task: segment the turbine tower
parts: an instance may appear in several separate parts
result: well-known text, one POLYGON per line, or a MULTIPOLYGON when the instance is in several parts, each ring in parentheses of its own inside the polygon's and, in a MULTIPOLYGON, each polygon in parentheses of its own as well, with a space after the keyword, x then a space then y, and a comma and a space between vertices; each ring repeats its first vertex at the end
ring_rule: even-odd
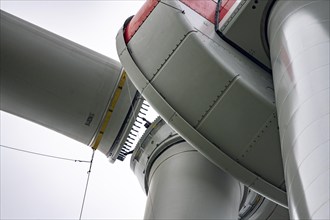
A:
POLYGON ((329 34, 329 1, 225 0, 216 2, 212 0, 194 1, 185 0, 171 1, 147 0, 138 13, 127 19, 117 36, 117 50, 121 64, 6 13, 1 11, 1 109, 50 128, 104 153, 112 163, 117 160, 124 160, 131 153, 131 167, 148 197, 144 219, 329 219, 329 34), (151 105, 161 116, 156 119, 150 119, 146 116, 151 105), (137 132, 142 128, 146 131, 139 140, 137 132))

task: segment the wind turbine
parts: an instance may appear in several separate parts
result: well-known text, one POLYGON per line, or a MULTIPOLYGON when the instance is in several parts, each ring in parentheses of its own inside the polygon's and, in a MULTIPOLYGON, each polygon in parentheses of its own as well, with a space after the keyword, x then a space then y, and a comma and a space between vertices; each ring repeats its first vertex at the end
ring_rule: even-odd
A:
POLYGON ((131 166, 148 195, 145 218, 240 218, 244 219, 263 218, 271 219, 288 218, 289 212, 291 218, 329 218, 329 1, 323 1, 205 1, 157 1, 149 0, 136 15, 126 21, 117 36, 117 51, 123 68, 117 63, 110 60, 106 61, 92 53, 29 25, 3 13, 1 21, 7 42, 1 41, 1 50, 6 54, 2 72, 7 86, 2 94, 3 110, 36 121, 103 152, 113 162, 117 159, 123 160, 134 143, 135 129, 139 124, 148 128, 136 146, 131 159, 131 166), (163 117, 151 122, 144 118, 143 106, 150 105, 163 117), (35 56, 24 56, 25 47, 31 47, 43 55, 41 63, 35 56), (33 77, 17 75, 23 66, 33 77), (48 76, 36 75, 42 67, 47 70, 48 76), (42 65, 24 66, 25 63, 42 65), (19 112, 28 106, 28 111, 19 112))

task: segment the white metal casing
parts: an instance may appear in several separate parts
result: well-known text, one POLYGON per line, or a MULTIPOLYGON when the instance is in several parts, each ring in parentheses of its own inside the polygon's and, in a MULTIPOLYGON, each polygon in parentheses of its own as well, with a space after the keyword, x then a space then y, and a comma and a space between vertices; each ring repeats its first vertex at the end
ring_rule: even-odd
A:
POLYGON ((185 8, 183 14, 181 9, 184 5, 177 1, 165 1, 167 5, 159 3, 151 12, 126 46, 122 29, 117 36, 117 50, 121 61, 133 83, 147 100, 174 129, 186 140, 211 161, 228 172, 251 188, 282 205, 286 206, 286 193, 280 188, 284 182, 283 171, 280 151, 275 102, 271 76, 259 67, 219 38, 215 33, 203 32, 203 28, 193 26, 197 23, 207 29, 211 27, 211 23, 193 11, 188 12, 189 8, 185 8))
POLYGON ((226 16, 222 19, 220 21, 218 29, 222 34, 224 38, 237 47, 240 51, 245 53, 260 64, 265 68, 269 70, 271 69, 271 65, 269 55, 269 49, 267 43, 267 39, 266 32, 267 22, 266 22, 268 15, 270 9, 275 0, 243 0, 239 1, 235 1, 235 5, 231 8, 231 12, 226 14, 226 16))

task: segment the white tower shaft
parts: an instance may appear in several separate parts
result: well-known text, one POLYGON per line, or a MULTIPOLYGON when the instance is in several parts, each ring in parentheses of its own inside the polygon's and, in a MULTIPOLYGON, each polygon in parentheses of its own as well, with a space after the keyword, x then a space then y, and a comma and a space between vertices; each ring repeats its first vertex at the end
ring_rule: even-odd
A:
POLYGON ((148 197, 145 215, 145 219, 237 219, 239 207, 243 191, 243 186, 234 178, 220 169, 210 162, 186 142, 182 142, 173 146, 159 156, 156 160, 150 172, 148 197))

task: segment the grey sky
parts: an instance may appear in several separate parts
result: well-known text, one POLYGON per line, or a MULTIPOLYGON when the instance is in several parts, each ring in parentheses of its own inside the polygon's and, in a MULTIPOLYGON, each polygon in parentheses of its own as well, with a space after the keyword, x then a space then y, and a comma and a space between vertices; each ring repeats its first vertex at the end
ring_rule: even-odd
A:
MULTIPOLYGON (((78 219, 87 176, 88 164, 52 159, 1 148, 1 219, 78 219)), ((110 57, 118 60, 115 47, 115 36, 125 19, 134 14, 142 5, 144 1, 7 1, 1 0, 1 9, 13 14, 44 28, 110 57)), ((129 167, 129 157, 124 163, 118 162, 111 165, 103 154, 96 153, 84 210, 83 219, 142 219, 146 198, 136 178, 129 167)), ((27 121, 5 113, 1 111, 1 144, 42 153, 78 159, 90 160, 92 151, 88 147, 68 138, 27 121)))

